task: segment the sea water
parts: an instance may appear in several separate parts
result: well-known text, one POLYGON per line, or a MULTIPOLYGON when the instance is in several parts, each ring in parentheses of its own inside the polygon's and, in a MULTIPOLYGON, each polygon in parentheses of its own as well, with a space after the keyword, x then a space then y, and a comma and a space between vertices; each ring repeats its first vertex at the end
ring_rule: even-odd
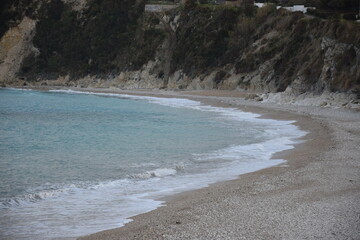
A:
POLYGON ((289 121, 262 119, 256 114, 243 112, 237 109, 212 107, 191 100, 175 98, 161 98, 99 93, 86 93, 71 91, 58 91, 42 92, 11 89, 0 89, 0 239, 63 239, 72 238, 111 228, 119 227, 130 221, 132 216, 152 210, 165 203, 158 200, 162 196, 207 186, 212 183, 236 178, 238 175, 283 163, 282 159, 270 159, 274 153, 293 148, 298 138, 306 134, 289 121))

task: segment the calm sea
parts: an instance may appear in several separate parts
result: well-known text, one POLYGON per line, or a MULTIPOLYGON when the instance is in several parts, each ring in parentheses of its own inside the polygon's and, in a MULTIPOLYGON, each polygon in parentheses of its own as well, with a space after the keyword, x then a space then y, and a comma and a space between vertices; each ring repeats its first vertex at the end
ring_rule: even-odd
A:
POLYGON ((183 191, 204 187, 211 183, 235 178, 240 174, 283 163, 282 159, 270 159, 275 152, 293 148, 296 139, 306 134, 288 121, 278 121, 258 118, 256 114, 242 112, 236 109, 205 106, 198 102, 185 99, 144 97, 114 94, 86 93, 67 91, 40 92, 28 90, 0 89, 0 239, 58 239, 73 238, 102 230, 119 227, 130 221, 129 217, 155 209, 163 204, 158 198, 183 191))

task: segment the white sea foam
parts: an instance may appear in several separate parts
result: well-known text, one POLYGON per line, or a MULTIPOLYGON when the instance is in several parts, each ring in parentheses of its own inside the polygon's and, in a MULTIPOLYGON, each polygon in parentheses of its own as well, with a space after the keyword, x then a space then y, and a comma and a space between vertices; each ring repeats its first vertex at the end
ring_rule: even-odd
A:
POLYGON ((58 237, 74 237, 121 226, 130 221, 130 217, 155 209, 164 203, 155 199, 160 197, 192 189, 202 188, 219 181, 234 179, 241 174, 258 170, 286 162, 281 159, 271 159, 274 153, 290 149, 298 142, 297 138, 304 136, 305 132, 299 130, 296 126, 292 125, 293 121, 281 121, 258 118, 259 114, 245 113, 235 108, 221 108, 203 105, 199 102, 186 99, 172 98, 162 98, 119 94, 82 92, 70 90, 50 90, 54 92, 73 94, 86 94, 142 100, 171 107, 192 109, 196 110, 216 113, 218 118, 230 119, 237 121, 256 123, 267 126, 266 133, 270 140, 248 144, 230 146, 205 153, 193 154, 192 160, 194 164, 189 167, 185 164, 159 168, 130 176, 129 178, 95 183, 89 183, 81 185, 73 184, 65 186, 53 186, 54 189, 36 191, 27 195, 3 201, 4 216, 0 219, 0 225, 9 219, 14 222, 13 226, 0 230, 0 237, 15 235, 17 239, 50 239, 58 237), (31 219, 34 214, 46 216, 46 221, 36 221, 31 219), (29 229, 31 225, 31 237, 23 229, 29 229))
POLYGON ((0 88, 1 89, 15 90, 20 91, 35 91, 32 89, 18 88, 4 87, 6 88, 0 88))
POLYGON ((177 170, 175 169, 164 168, 161 168, 150 171, 145 171, 147 172, 132 175, 131 178, 144 179, 146 179, 154 177, 163 177, 175 175, 177 172, 177 170))
POLYGON ((241 111, 235 108, 227 108, 215 107, 207 105, 204 105, 197 101, 181 98, 166 98, 146 96, 141 96, 125 94, 112 93, 86 92, 84 91, 66 90, 50 90, 50 92, 64 93, 71 94, 80 94, 101 96, 114 97, 125 98, 129 99, 142 100, 161 105, 166 106, 178 108, 184 108, 203 111, 210 112, 219 113, 224 117, 230 119, 238 121, 246 121, 255 122, 261 123, 281 126, 290 124, 295 122, 293 121, 276 120, 264 119, 259 119, 260 115, 255 113, 241 111))

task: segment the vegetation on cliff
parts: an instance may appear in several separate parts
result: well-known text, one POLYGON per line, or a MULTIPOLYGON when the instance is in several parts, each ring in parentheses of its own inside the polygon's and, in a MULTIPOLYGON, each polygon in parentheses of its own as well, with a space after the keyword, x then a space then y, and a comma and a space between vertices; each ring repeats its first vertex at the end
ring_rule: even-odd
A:
MULTIPOLYGON (((52 0, 45 4, 35 5, 36 1, 26 0, 17 0, 20 6, 28 6, 2 12, 0 17, 7 20, 0 30, 4 31, 18 18, 36 8, 30 17, 37 18, 36 34, 32 42, 39 53, 30 55, 23 61, 21 71, 17 74, 31 81, 55 79, 68 74, 73 81, 88 75, 104 79, 114 79, 122 73, 139 71, 137 75, 122 76, 120 81, 140 81, 140 71, 147 69, 146 78, 152 76, 162 82, 165 88, 170 77, 180 71, 178 79, 185 78, 178 86, 185 89, 191 80, 196 78, 203 79, 213 73, 214 78, 212 86, 218 87, 232 75, 236 75, 235 83, 230 85, 230 89, 238 88, 265 91, 284 91, 287 87, 297 85, 299 92, 306 91, 320 92, 326 90, 346 92, 350 90, 359 94, 360 78, 360 29, 358 23, 337 19, 326 20, 305 15, 299 12, 293 13, 283 9, 277 10, 273 4, 259 9, 245 1, 242 6, 236 6, 200 4, 190 0, 185 5, 162 14, 144 13, 145 0, 88 0, 87 7, 80 11, 74 11, 72 6, 61 0, 52 0), (152 64, 148 65, 150 60, 154 60, 152 64)), ((10 6, 10 2, 6 0, 3 4, 10 6)))
POLYGON ((234 31, 238 17, 242 14, 241 9, 237 8, 230 8, 210 10, 209 8, 198 7, 191 10, 182 12, 179 22, 179 26, 176 32, 177 38, 177 42, 173 57, 172 66, 173 71, 179 69, 183 69, 186 74, 193 76, 203 72, 212 67, 216 67, 232 60, 231 58, 226 58, 227 54, 226 53, 229 47, 230 34, 234 31))
MULTIPOLYGON (((326 87, 333 91, 347 91, 360 85, 359 59, 360 35, 359 25, 350 22, 335 20, 323 20, 306 16, 299 12, 295 14, 285 10, 277 10, 273 5, 251 11, 242 8, 216 8, 197 6, 182 12, 176 34, 177 42, 172 65, 173 72, 180 68, 189 76, 205 75, 217 69, 225 70, 234 68, 236 74, 247 75, 263 66, 270 65, 267 70, 262 71, 260 77, 266 81, 272 81, 272 91, 284 91, 290 84, 299 79, 305 87, 304 91, 310 90, 320 92, 326 87), (328 53, 322 44, 327 38, 344 45, 342 50, 336 49, 330 63, 326 58, 328 53), (322 76, 325 67, 330 67, 326 76, 322 76), (323 81, 321 84, 317 83, 321 77, 323 81)), ((246 77, 238 83, 246 89, 246 77)), ((269 84, 264 82, 263 85, 269 84)))
POLYGON ((35 0, 1 0, 0 3, 0 36, 4 36, 2 35, 11 27, 17 26, 24 16, 26 16, 31 18, 35 16, 34 15, 36 9, 36 5, 37 5, 35 0))
POLYGON ((351 11, 358 11, 359 5, 359 4, 358 0, 260 0, 255 2, 265 2, 278 4, 287 5, 297 5, 301 4, 304 5, 311 6, 322 9, 332 9, 338 11, 342 11, 346 10, 351 11))
POLYGON ((50 79, 69 74, 73 78, 84 76, 88 74, 97 75, 107 75, 115 74, 121 71, 137 69, 139 68, 153 57, 157 47, 163 40, 163 34, 152 27, 144 29, 139 23, 143 17, 144 1, 139 1, 123 0, 119 1, 109 0, 92 0, 88 2, 88 6, 81 14, 72 10, 71 6, 65 4, 60 0, 52 0, 49 4, 43 5, 38 14, 39 21, 36 30, 36 35, 34 39, 34 46, 40 50, 40 55, 33 61, 33 64, 24 68, 22 74, 32 78, 40 77, 50 79))

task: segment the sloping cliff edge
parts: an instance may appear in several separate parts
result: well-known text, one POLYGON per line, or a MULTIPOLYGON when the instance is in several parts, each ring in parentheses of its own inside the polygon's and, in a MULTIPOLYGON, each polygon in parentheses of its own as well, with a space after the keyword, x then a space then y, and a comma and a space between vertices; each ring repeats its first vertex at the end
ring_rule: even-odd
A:
POLYGON ((278 10, 271 5, 261 8, 246 5, 239 7, 228 6, 186 5, 163 13, 144 12, 145 4, 143 0, 100 1, 96 0, 70 0, 32 1, 19 0, 2 2, 2 24, 0 30, 0 86, 48 86, 135 89, 163 88, 167 89, 206 90, 212 89, 246 91, 249 99, 306 105, 337 106, 359 108, 360 84, 360 24, 342 20, 326 20, 305 15, 299 12, 294 13, 283 9, 278 10))

